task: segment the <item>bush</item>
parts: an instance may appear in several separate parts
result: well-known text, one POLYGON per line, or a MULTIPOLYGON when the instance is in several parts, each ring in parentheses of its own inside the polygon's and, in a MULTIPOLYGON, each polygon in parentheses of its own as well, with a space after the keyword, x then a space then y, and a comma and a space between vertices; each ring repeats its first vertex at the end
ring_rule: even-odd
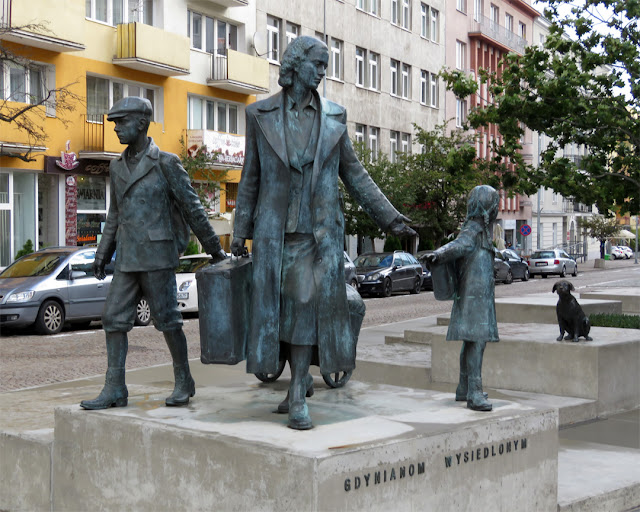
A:
POLYGON ((199 254, 200 250, 198 245, 195 241, 191 240, 190 240, 184 253, 184 255, 190 255, 199 254))
POLYGON ((15 261, 23 256, 30 254, 34 252, 33 248, 33 244, 32 240, 28 239, 24 244, 22 249, 18 251, 14 259, 15 261))
POLYGON ((383 251, 386 252, 392 252, 396 250, 402 250, 402 246, 400 241, 397 237, 393 236, 388 236, 385 241, 383 251))
POLYGON ((592 326, 605 327, 625 328, 632 329, 640 329, 640 316, 635 315, 615 314, 592 314, 588 317, 592 326))

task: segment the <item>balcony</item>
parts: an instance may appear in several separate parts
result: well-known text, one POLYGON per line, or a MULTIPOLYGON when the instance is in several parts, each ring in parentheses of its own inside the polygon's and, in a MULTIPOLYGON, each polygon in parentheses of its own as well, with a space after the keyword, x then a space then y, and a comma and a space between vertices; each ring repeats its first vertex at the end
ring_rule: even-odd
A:
POLYGON ((188 75, 190 64, 190 43, 188 38, 145 24, 134 22, 133 23, 121 24, 117 26, 117 41, 116 56, 112 63, 125 67, 159 75, 168 76, 188 75))
POLYGON ((591 206, 576 202, 572 199, 563 198, 563 212, 568 213, 593 213, 593 207, 591 206))
POLYGON ((510 51, 514 51, 520 54, 523 54, 527 45, 527 41, 514 33, 501 26, 496 22, 487 17, 477 14, 471 22, 471 27, 469 31, 469 37, 475 37, 483 39, 492 44, 501 46, 503 50, 510 51))
POLYGON ((218 88, 245 94, 260 94, 269 92, 269 65, 266 60, 236 51, 228 49, 221 53, 210 54, 210 78, 206 81, 210 85, 218 88))
MULTIPOLYGON (((120 143, 114 130, 114 123, 106 121, 106 114, 86 114, 81 116, 81 120, 83 127, 83 143, 82 148, 78 153, 78 157, 81 159, 111 160, 117 158, 126 147, 120 143)), ((161 141, 162 133, 162 124, 153 122, 149 125, 148 135, 158 142, 161 141)))
POLYGON ((83 42, 85 13, 83 3, 75 0, 58 0, 54 3, 50 0, 0 0, 0 39, 56 52, 80 51, 85 49, 83 42))
POLYGON ((208 0, 208 2, 217 5, 227 7, 248 6, 248 0, 208 0))
POLYGON ((209 130, 187 130, 187 150, 190 152, 196 152, 203 145, 207 147, 208 152, 213 152, 217 153, 216 157, 217 163, 221 167, 235 169, 241 168, 244 164, 245 150, 245 136, 209 130))

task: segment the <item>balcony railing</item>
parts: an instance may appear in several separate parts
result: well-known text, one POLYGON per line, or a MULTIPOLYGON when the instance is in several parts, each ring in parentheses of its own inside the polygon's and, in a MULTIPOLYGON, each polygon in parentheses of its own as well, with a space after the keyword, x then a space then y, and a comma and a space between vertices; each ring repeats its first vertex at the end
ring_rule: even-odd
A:
POLYGON ((210 55, 210 67, 211 73, 208 83, 216 87, 246 94, 256 94, 269 92, 269 65, 266 60, 233 50, 227 49, 210 55))
POLYGON ((190 59, 190 43, 187 37, 166 31, 143 23, 134 22, 118 25, 117 32, 116 58, 113 59, 113 63, 126 67, 165 76, 189 75, 190 59))
POLYGON ((104 131, 105 125, 104 120, 105 116, 102 114, 87 114, 82 116, 84 131, 84 138, 83 151, 90 152, 104 152, 104 131))
POLYGON ((563 201, 563 212, 568 213, 593 213, 593 207, 589 205, 582 204, 571 199, 566 199, 566 197, 563 201))
POLYGON ((209 0, 211 3, 222 6, 227 7, 244 6, 248 5, 248 0, 209 0))
POLYGON ((84 33, 84 5, 74 0, 58 0, 54 2, 47 0, 0 0, 0 39, 57 52, 78 51, 86 49, 83 43, 84 33))
POLYGON ((521 54, 523 54, 527 45, 527 41, 504 27, 499 25, 499 23, 485 16, 477 14, 473 19, 471 25, 470 33, 480 34, 495 41, 504 46, 521 54))

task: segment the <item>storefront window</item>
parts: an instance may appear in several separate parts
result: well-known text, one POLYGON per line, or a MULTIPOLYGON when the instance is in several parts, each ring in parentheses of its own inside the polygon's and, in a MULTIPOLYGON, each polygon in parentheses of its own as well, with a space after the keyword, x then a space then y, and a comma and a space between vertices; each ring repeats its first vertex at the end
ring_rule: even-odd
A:
POLYGON ((90 245, 99 243, 106 218, 107 210, 107 201, 106 203, 107 189, 105 177, 78 175, 77 180, 77 245, 90 245))
POLYGON ((92 214, 82 213, 78 213, 77 218, 77 246, 88 245, 95 245, 99 242, 106 218, 106 214, 100 213, 92 214))
POLYGON ((28 240, 31 240, 33 246, 36 247, 36 175, 32 173, 16 172, 13 176, 13 224, 14 252, 20 251, 28 240))
POLYGON ((47 247, 59 245, 59 174, 38 174, 38 229, 39 249, 47 247))
POLYGON ((9 207, 9 174, 0 174, 0 267, 5 267, 9 265, 10 261, 10 227, 11 213, 9 207))

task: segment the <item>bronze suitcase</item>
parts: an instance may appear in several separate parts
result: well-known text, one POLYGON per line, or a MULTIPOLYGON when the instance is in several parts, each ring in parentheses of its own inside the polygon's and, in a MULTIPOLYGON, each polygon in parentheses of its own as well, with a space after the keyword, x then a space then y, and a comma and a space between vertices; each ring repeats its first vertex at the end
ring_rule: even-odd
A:
POLYGON ((232 257, 214 265, 210 265, 197 271, 196 275, 198 294, 201 355, 201 361, 205 364, 225 364, 234 365, 245 360, 251 311, 252 267, 251 255, 238 258, 232 257))

